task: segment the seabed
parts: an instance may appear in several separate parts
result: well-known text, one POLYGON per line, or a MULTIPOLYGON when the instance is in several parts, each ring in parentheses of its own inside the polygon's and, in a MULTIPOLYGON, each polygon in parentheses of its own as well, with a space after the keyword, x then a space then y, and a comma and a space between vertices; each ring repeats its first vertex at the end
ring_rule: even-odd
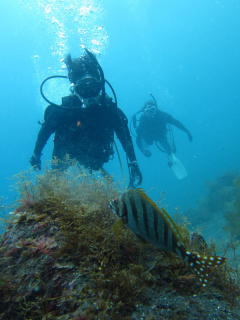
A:
MULTIPOLYGON (((28 319, 41 320, 131 319, 239 319, 240 310, 239 301, 239 276, 236 268, 229 263, 213 271, 210 276, 211 281, 208 287, 204 289, 184 261, 177 257, 169 257, 150 244, 141 244, 132 231, 126 227, 118 240, 113 233, 112 226, 117 219, 109 209, 109 201, 121 193, 120 186, 95 174, 91 174, 78 168, 63 174, 48 169, 40 176, 30 171, 16 176, 15 183, 19 196, 8 214, 3 217, 6 231, 1 235, 0 284, 0 319, 9 320, 28 319)), ((179 226, 188 244, 189 234, 186 226, 179 226)), ((212 254, 216 248, 211 246, 212 254)))

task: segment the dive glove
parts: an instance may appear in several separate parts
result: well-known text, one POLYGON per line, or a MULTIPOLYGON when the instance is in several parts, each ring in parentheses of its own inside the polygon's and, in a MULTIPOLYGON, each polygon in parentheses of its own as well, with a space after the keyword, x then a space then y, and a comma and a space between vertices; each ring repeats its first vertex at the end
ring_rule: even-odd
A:
POLYGON ((40 157, 39 157, 34 154, 33 154, 31 158, 30 159, 30 163, 34 170, 37 171, 41 170, 41 161, 40 157))
POLYGON ((127 166, 129 166, 130 174, 130 179, 129 188, 134 188, 138 186, 139 185, 141 185, 143 178, 139 168, 138 165, 137 161, 133 161, 127 166), (135 184, 135 180, 137 180, 136 182, 135 184))

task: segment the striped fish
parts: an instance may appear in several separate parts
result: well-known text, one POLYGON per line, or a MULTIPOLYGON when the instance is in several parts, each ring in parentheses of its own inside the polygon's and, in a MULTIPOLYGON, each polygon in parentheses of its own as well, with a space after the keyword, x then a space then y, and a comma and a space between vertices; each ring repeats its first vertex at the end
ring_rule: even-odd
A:
POLYGON ((113 199, 110 204, 110 207, 115 214, 121 218, 113 225, 113 229, 119 230, 119 224, 125 224, 138 235, 162 250, 166 252, 170 252, 178 255, 188 262, 190 266, 194 271, 202 284, 203 288, 207 285, 210 267, 215 267, 222 264, 226 261, 226 257, 210 256, 202 255, 198 253, 187 251, 184 241, 176 225, 172 219, 164 209, 160 209, 146 194, 142 189, 133 189, 125 191, 119 198, 113 199))

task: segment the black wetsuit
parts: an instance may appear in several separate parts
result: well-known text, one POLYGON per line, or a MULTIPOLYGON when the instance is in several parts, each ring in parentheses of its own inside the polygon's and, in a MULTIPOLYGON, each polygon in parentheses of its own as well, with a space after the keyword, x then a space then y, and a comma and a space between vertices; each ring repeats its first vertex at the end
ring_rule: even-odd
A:
MULTIPOLYGON (((54 142, 53 157, 61 160, 65 160, 67 155, 72 159, 78 160, 80 164, 88 168, 95 170, 102 168, 103 164, 109 161, 109 159, 113 154, 113 141, 115 132, 130 161, 136 161, 135 154, 132 141, 128 127, 128 122, 124 113, 106 96, 105 105, 100 104, 99 102, 85 108, 82 107, 82 103, 76 95, 71 95, 63 98, 61 106, 50 105, 46 108, 44 116, 44 122, 39 132, 35 146, 34 153, 39 158, 41 153, 51 134, 55 132, 54 142)), ((58 168, 65 169, 69 166, 65 164, 59 165, 58 163, 58 168)))
POLYGON ((143 141, 148 145, 152 145, 154 141, 159 142, 164 148, 169 156, 172 152, 171 147, 167 139, 167 124, 171 124, 184 131, 189 135, 191 135, 190 133, 182 123, 174 118, 168 113, 157 110, 157 114, 153 117, 149 117, 144 114, 141 116, 139 125, 136 130, 137 136, 136 143, 140 150, 144 153, 143 141))

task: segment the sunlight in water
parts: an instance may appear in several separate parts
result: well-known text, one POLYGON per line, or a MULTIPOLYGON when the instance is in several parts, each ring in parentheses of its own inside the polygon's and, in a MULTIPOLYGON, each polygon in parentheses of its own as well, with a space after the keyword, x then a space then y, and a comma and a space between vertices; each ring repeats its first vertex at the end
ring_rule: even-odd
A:
POLYGON ((30 11, 35 21, 39 26, 39 28, 44 28, 50 36, 54 34, 54 41, 50 48, 52 55, 56 55, 61 59, 69 50, 69 39, 75 35, 78 35, 78 42, 77 46, 83 48, 85 47, 96 53, 103 53, 107 46, 108 38, 107 33, 103 25, 103 23, 105 12, 102 6, 102 1, 92 0, 66 0, 62 1, 50 0, 46 1, 36 0, 29 1, 26 5, 26 2, 19 0, 22 5, 21 8, 30 11))
MULTIPOLYGON (((66 67, 63 60, 69 51, 75 57, 81 55, 83 49, 87 48, 99 56, 104 53, 108 44, 108 38, 107 33, 103 24, 105 15, 101 0, 63 0, 47 0, 43 1, 39 0, 31 0, 27 2, 20 0, 21 8, 23 16, 30 15, 33 22, 33 33, 36 35, 34 40, 36 41, 32 58, 35 69, 34 80, 38 86, 46 76, 50 76, 54 74, 62 74, 66 75, 66 67)), ((50 95, 52 101, 59 103, 60 96, 69 94, 69 83, 65 80, 50 81, 45 88, 50 95), (59 90, 62 93, 59 95, 59 90)), ((39 95, 39 103, 45 110, 46 104, 39 95)))

